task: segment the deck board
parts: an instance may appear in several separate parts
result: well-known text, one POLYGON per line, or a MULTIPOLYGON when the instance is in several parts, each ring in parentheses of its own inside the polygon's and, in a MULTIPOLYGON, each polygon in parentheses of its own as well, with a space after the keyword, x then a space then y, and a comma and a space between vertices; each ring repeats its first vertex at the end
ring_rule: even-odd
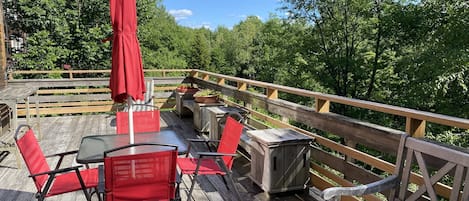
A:
MULTIPOLYGON (((46 155, 64 151, 77 150, 82 137, 89 135, 104 134, 110 134, 115 133, 115 120, 114 115, 106 114, 101 114, 97 115, 81 115, 54 117, 47 117, 41 118, 41 128, 42 138, 39 143, 46 155)), ((35 187, 31 179, 27 177, 28 173, 21 160, 22 168, 17 170, 14 153, 10 153, 0 164, 0 201, 19 200, 25 201, 34 200, 35 187)), ((283 194, 269 195, 265 193, 248 178, 249 168, 249 161, 241 157, 235 160, 234 169, 234 175, 236 180, 236 184, 241 193, 243 200, 263 201, 266 200, 313 200, 305 195, 283 194)), ((220 176, 199 176, 193 194, 194 200, 205 200, 209 201, 230 200, 237 200, 234 194, 231 190, 227 190, 220 176)), ((185 138, 197 138, 199 137, 193 127, 191 118, 185 118, 181 119, 171 111, 161 112, 161 129, 174 129, 177 133, 185 138)), ((81 201, 86 199, 81 191, 74 192, 48 198, 47 201, 81 201)), ((185 175, 182 180, 181 189, 181 196, 183 201, 187 199, 187 192, 191 185, 189 176, 185 175)), ((77 165, 73 156, 65 159, 62 166, 77 165)), ((13 133, 1 135, 0 140, 5 140, 12 143, 13 133)), ((195 150, 202 151, 207 150, 202 146, 195 146, 190 153, 195 153, 195 150)), ((51 166, 55 165, 56 160, 47 160, 51 166)), ((36 132, 39 129, 37 123, 33 127, 36 132)), ((25 119, 20 119, 20 123, 24 123, 25 119)), ((93 196, 93 200, 98 200, 96 196, 93 196)))

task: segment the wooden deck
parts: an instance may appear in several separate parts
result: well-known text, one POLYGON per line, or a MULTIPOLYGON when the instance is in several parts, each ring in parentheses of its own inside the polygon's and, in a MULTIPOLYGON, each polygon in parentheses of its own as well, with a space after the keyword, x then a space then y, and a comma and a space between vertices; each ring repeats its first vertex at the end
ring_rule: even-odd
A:
MULTIPOLYGON (((41 119, 41 127, 42 137, 40 144, 46 155, 59 152, 74 150, 78 149, 81 138, 88 135, 105 134, 115 133, 115 119, 114 115, 101 114, 101 115, 68 116, 56 117, 47 117, 41 119)), ((0 201, 25 200, 23 201, 35 200, 34 196, 35 188, 32 180, 27 176, 28 174, 21 160, 21 169, 17 169, 14 153, 10 153, 0 164, 0 201)), ((238 187, 244 200, 254 200, 258 201, 271 200, 314 200, 304 191, 299 191, 269 195, 265 193, 249 179, 250 164, 246 158, 240 157, 235 160, 234 169, 235 179, 238 187)), ((208 200, 212 201, 229 200, 236 200, 234 193, 226 189, 220 176, 199 176, 193 195, 194 200, 208 200)), ((199 137, 193 128, 192 119, 188 118, 182 119, 178 118, 172 111, 161 112, 161 125, 162 129, 172 129, 186 138, 195 138, 199 137)), ((71 201, 75 200, 80 201, 85 199, 82 192, 77 192, 56 196, 46 199, 52 201, 71 201)), ((186 191, 190 186, 190 181, 188 176, 184 176, 181 185, 181 194, 182 200, 187 200, 187 195, 186 191)), ((0 139, 12 143, 13 141, 13 133, 0 136, 0 139)), ((76 164, 72 156, 63 162, 63 166, 73 165, 76 164)), ((55 161, 47 161, 51 164, 55 164, 55 161)), ((92 200, 98 200, 95 194, 92 200)), ((202 150, 202 147, 196 147, 197 150, 202 150)), ((36 124, 35 130, 39 129, 36 124)))

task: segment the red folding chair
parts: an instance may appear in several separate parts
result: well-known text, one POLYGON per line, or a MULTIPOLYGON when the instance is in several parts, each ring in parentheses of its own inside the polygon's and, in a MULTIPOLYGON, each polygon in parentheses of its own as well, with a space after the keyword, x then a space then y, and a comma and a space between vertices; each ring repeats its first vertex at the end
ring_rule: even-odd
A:
POLYGON ((83 190, 87 200, 91 200, 91 197, 87 189, 92 188, 96 188, 98 183, 98 172, 97 168, 80 170, 78 169, 82 166, 76 166, 65 168, 60 168, 61 163, 65 155, 77 153, 77 151, 73 151, 56 154, 48 156, 44 156, 43 152, 40 147, 32 129, 29 125, 20 125, 17 129, 14 138, 18 148, 25 162, 30 174, 30 176, 33 180, 37 189, 36 198, 41 201, 48 197, 78 190, 83 190), (51 157, 56 155, 59 159, 55 168, 56 169, 51 170, 46 160, 46 157, 51 157), (25 129, 27 129, 21 137, 20 136, 25 129))
POLYGON ((122 201, 161 200, 174 200, 179 197, 178 188, 179 184, 176 180, 176 174, 177 146, 147 143, 142 143, 138 144, 132 144, 104 152, 104 168, 100 165, 100 185, 97 192, 103 193, 106 201, 122 201))
MULTIPOLYGON (((135 111, 133 112, 134 130, 135 133, 160 131, 160 110, 153 110, 151 111, 135 111)), ((117 134, 127 134, 129 133, 128 126, 129 128, 128 119, 128 112, 117 112, 116 115, 116 130, 117 134)))
MULTIPOLYGON (((177 164, 181 171, 181 178, 184 174, 193 175, 192 184, 189 191, 188 200, 191 200, 191 195, 193 191, 196 179, 198 175, 221 175, 228 189, 227 183, 224 177, 226 177, 238 197, 239 200, 242 200, 236 188, 232 177, 231 170, 234 160, 233 156, 236 156, 236 152, 237 148, 243 128, 242 124, 235 120, 230 116, 228 116, 220 141, 210 140, 211 141, 197 139, 189 140, 191 142, 219 142, 217 152, 197 152, 196 154, 199 158, 178 158, 177 164)), ((189 143, 188 150, 188 154, 191 147, 189 143)))

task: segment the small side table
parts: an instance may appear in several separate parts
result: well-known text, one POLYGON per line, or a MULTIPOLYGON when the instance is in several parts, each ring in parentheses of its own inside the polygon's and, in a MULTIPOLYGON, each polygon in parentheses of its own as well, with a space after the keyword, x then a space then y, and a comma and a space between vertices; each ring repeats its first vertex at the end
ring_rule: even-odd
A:
POLYGON ((246 118, 248 111, 242 109, 242 108, 227 106, 221 106, 217 107, 211 107, 207 108, 207 109, 209 116, 209 120, 208 124, 209 130, 209 139, 212 140, 220 140, 221 138, 222 131, 224 126, 220 125, 220 121, 223 116, 228 113, 236 113, 243 117, 244 118, 246 118))
MULTIPOLYGON (((13 133, 18 126, 18 109, 17 105, 20 103, 25 103, 26 107, 26 118, 27 124, 30 124, 30 112, 29 114, 30 106, 30 102, 29 100, 30 96, 35 95, 36 97, 35 106, 36 104, 36 113, 38 136, 38 140, 42 139, 42 135, 40 130, 40 119, 38 97, 37 91, 39 87, 31 86, 27 85, 27 86, 22 85, 22 86, 9 85, 0 91, 0 102, 5 104, 11 109, 12 115, 8 115, 12 122, 8 124, 9 128, 9 133, 13 133)), ((8 151, 12 153, 14 152, 16 156, 17 166, 19 168, 21 168, 21 160, 18 152, 14 143, 15 142, 4 141, 0 141, 0 150, 8 151)), ((9 137, 11 138, 6 139, 13 139, 13 137, 9 137)))
POLYGON ((195 102, 194 105, 193 114, 193 118, 194 126, 197 131, 201 133, 204 133, 209 132, 210 126, 210 118, 209 114, 208 109, 214 107, 224 106, 224 103, 220 102, 216 103, 199 103, 195 102))
POLYGON ((291 129, 266 129, 262 130, 253 130, 247 131, 247 135, 251 137, 251 167, 250 178, 265 191, 269 193, 274 193, 305 189, 308 185, 309 180, 310 158, 310 144, 314 138, 301 134, 291 129))

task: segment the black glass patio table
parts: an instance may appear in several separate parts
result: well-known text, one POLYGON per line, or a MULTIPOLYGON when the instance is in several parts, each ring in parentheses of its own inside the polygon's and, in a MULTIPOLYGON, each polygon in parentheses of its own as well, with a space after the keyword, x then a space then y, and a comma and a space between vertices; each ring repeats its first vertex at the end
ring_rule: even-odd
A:
MULTIPOLYGON (((109 135, 95 135, 87 136, 83 137, 77 154, 76 161, 83 164, 104 162, 104 151, 110 150, 119 147, 124 146, 129 144, 129 135, 125 134, 113 134, 109 135)), ((185 154, 187 151, 187 147, 183 138, 180 137, 175 131, 171 130, 162 130, 158 132, 136 133, 134 143, 147 143, 168 144, 178 146, 178 154, 185 154)))

